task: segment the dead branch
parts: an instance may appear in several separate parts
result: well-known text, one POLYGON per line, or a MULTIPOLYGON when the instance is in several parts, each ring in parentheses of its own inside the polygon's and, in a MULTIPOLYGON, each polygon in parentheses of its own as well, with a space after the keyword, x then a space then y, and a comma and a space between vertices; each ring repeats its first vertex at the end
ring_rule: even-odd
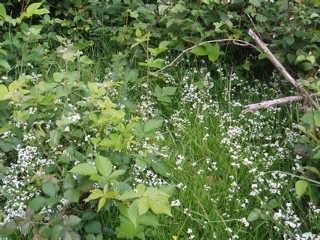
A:
POLYGON ((272 53, 268 48, 264 42, 250 29, 248 33, 253 39, 256 43, 263 51, 268 57, 269 59, 274 65, 281 73, 290 84, 294 86, 311 105, 313 108, 318 109, 318 105, 311 97, 308 91, 298 84, 295 80, 287 71, 283 66, 272 53))
POLYGON ((290 97, 286 97, 278 99, 271 100, 265 101, 259 103, 247 105, 245 107, 247 108, 240 113, 245 114, 254 110, 265 108, 272 106, 289 102, 297 101, 302 100, 306 99, 305 98, 304 96, 288 96, 290 97))
POLYGON ((191 50, 197 47, 208 43, 223 42, 230 42, 235 45, 251 47, 256 49, 257 47, 253 45, 248 42, 242 40, 234 39, 220 39, 216 40, 211 40, 203 42, 202 42, 184 50, 170 63, 164 67, 160 69, 153 73, 150 74, 153 75, 157 73, 162 71, 167 68, 173 66, 173 65, 182 55, 191 50))

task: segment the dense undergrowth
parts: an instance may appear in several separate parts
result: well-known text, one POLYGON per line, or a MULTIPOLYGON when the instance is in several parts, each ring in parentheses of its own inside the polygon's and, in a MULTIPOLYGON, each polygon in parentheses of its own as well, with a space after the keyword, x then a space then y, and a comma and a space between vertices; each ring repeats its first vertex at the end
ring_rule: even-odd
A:
POLYGON ((279 59, 307 90, 318 95, 319 18, 318 1, 297 2, 281 1, 173 1, 169 2, 115 1, 19 1, 0 4, 1 45, 0 54, 1 79, 0 90, 0 183, 0 238, 7 239, 230 239, 320 239, 319 178, 319 111, 308 106, 307 102, 294 102, 242 114, 246 105, 297 94, 273 68, 263 54, 247 46, 232 45, 230 39, 252 40, 245 33, 250 27, 256 30, 279 59), (181 51, 198 43, 213 39, 226 39, 220 43, 209 43, 194 48, 175 61, 181 51))

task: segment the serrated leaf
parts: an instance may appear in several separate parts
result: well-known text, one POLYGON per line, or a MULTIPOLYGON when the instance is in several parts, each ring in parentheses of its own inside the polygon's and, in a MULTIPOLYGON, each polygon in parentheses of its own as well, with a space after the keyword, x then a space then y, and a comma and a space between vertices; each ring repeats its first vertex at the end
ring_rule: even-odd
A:
POLYGON ((3 224, 0 228, 0 235, 4 235, 5 236, 9 235, 14 232, 17 228, 17 225, 13 222, 7 222, 3 224))
POLYGON ((177 87, 164 87, 163 90, 163 94, 166 95, 174 95, 177 89, 177 87))
POLYGON ((100 175, 96 173, 93 174, 89 176, 91 177, 89 179, 94 181, 103 182, 107 182, 108 180, 100 175))
POLYGON ((63 224, 66 226, 75 226, 77 224, 81 221, 83 220, 77 216, 73 215, 70 215, 66 216, 63 220, 63 224))
POLYGON ((159 161, 155 162, 152 162, 152 168, 155 172, 155 173, 159 174, 163 176, 166 176, 168 172, 168 169, 166 163, 163 161, 159 161))
POLYGON ((158 221, 155 215, 148 214, 143 216, 142 217, 140 220, 140 224, 142 224, 146 226, 150 226, 157 227, 162 225, 158 222, 158 221))
POLYGON ((145 133, 151 131, 155 130, 156 128, 161 126, 163 122, 163 120, 161 119, 151 119, 147 121, 144 125, 144 131, 145 133))
POLYGON ((85 212, 82 217, 82 220, 87 221, 94 219, 97 215, 97 213, 95 212, 85 212))
POLYGON ((108 158, 98 155, 95 159, 96 165, 99 172, 102 176, 107 177, 109 176, 112 170, 112 164, 110 160, 108 158))
POLYGON ((148 199, 149 201, 148 197, 142 197, 139 199, 138 206, 138 210, 139 216, 143 215, 144 214, 148 211, 149 208, 148 199))
POLYGON ((137 229, 132 222, 128 219, 121 216, 120 217, 120 226, 116 228, 116 233, 118 238, 132 239, 133 236, 136 236, 141 233, 144 232, 145 227, 141 225, 138 225, 137 229))
POLYGON ((168 203, 168 198, 164 196, 161 194, 157 193, 150 196, 149 196, 148 202, 150 207, 154 213, 159 214, 163 213, 169 215, 167 216, 172 216, 169 201, 168 203))
POLYGON ((112 172, 109 177, 110 178, 115 178, 122 175, 127 171, 124 170, 117 170, 113 172, 112 172))
POLYGON ((95 173, 97 173, 97 171, 93 164, 87 163, 81 163, 72 168, 69 172, 70 172, 82 175, 91 175, 95 173))
POLYGON ((144 193, 146 189, 146 186, 143 184, 138 184, 136 188, 137 190, 138 196, 141 197, 144 193))
POLYGON ((59 240, 61 237, 63 233, 64 228, 60 225, 59 226, 58 224, 54 226, 52 231, 51 240, 59 240))
POLYGON ((46 202, 46 198, 42 197, 39 197, 32 199, 29 204, 28 206, 33 210, 35 211, 39 211, 41 208, 45 206, 46 202))
POLYGON ((129 191, 125 191, 124 194, 121 195, 119 199, 120 200, 124 200, 133 199, 139 197, 139 195, 136 191, 132 190, 127 190, 129 191))
POLYGON ((60 188, 59 185, 52 183, 48 182, 50 183, 45 183, 42 185, 42 189, 45 194, 51 197, 52 197, 56 196, 60 188))
POLYGON ((318 110, 314 110, 316 111, 311 111, 307 112, 304 116, 301 117, 301 121, 303 121, 310 125, 311 126, 313 126, 320 127, 320 111, 318 110))
POLYGON ((102 197, 99 201, 98 204, 98 213, 100 211, 105 204, 106 202, 106 197, 102 197))
POLYGON ((309 185, 309 183, 307 181, 303 180, 298 180, 295 184, 295 186, 296 194, 300 197, 306 192, 307 188, 309 185))
POLYGON ((86 224, 84 228, 87 233, 94 233, 98 234, 102 232, 101 226, 102 226, 100 222, 98 221, 93 221, 89 222, 88 224, 86 224))
POLYGON ((139 212, 138 205, 140 200, 138 199, 134 201, 130 206, 128 210, 128 216, 131 222, 134 224, 135 228, 138 226, 139 218, 139 212))
POLYGON ((94 189, 89 191, 92 193, 88 196, 89 197, 83 200, 93 200, 104 196, 104 193, 99 189, 94 189))
POLYGON ((63 188, 66 189, 70 189, 74 188, 75 184, 75 181, 72 175, 73 174, 67 174, 63 182, 63 188))
POLYGON ((77 189, 67 189, 64 193, 64 198, 72 202, 78 202, 80 197, 80 191, 77 189))
POLYGON ((81 237, 77 232, 73 231, 66 231, 63 235, 63 240, 81 240, 81 237))

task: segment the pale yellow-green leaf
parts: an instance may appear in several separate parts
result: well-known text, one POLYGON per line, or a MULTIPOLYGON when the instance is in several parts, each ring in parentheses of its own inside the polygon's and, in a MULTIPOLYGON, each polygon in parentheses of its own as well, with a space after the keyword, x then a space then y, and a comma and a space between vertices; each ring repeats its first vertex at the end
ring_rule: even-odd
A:
POLYGON ((148 201, 149 201, 148 197, 141 197, 139 200, 138 204, 139 216, 140 216, 147 212, 149 208, 149 204, 148 201))
POLYGON ((307 188, 309 185, 310 184, 306 181, 304 180, 300 180, 296 182, 295 186, 296 194, 300 197, 306 192, 307 188))
POLYGON ((99 189, 94 189, 89 191, 92 193, 88 196, 89 197, 83 200, 93 200, 104 196, 103 192, 99 189))
POLYGON ((120 196, 119 200, 124 200, 133 199, 139 197, 138 193, 136 191, 132 190, 128 190, 126 191, 120 196))
POLYGON ((144 184, 138 184, 136 188, 137 190, 137 192, 140 198, 145 192, 146 188, 144 184))
POLYGON ((130 221, 134 224, 135 228, 138 226, 139 215, 138 208, 139 201, 138 199, 134 201, 130 206, 128 210, 128 214, 130 221))
POLYGON ((98 207, 98 213, 105 204, 106 200, 106 199, 107 198, 103 197, 99 200, 98 207))

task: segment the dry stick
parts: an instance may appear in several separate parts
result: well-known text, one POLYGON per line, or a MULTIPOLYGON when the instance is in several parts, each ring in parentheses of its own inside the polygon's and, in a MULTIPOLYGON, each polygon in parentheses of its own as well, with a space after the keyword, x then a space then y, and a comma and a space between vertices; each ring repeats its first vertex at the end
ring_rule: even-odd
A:
POLYGON ((280 104, 289 102, 302 100, 306 98, 303 96, 288 96, 290 97, 285 97, 283 98, 266 101, 261 102, 259 103, 247 105, 245 107, 247 108, 240 113, 245 114, 254 110, 260 109, 263 108, 267 108, 271 106, 280 104))
POLYGON ((296 88, 301 93, 304 98, 306 98, 313 108, 318 109, 318 105, 311 97, 307 90, 297 83, 293 78, 287 71, 283 66, 271 52, 262 40, 250 29, 248 33, 253 39, 257 44, 264 52, 277 69, 278 69, 288 82, 296 88))
POLYGON ((223 42, 230 42, 236 45, 243 46, 249 46, 256 49, 257 47, 245 41, 236 39, 220 39, 216 40, 211 40, 203 42, 202 42, 184 50, 170 63, 164 67, 160 69, 153 73, 150 74, 153 75, 164 70, 165 69, 172 66, 182 55, 191 50, 197 47, 208 43, 223 42))

